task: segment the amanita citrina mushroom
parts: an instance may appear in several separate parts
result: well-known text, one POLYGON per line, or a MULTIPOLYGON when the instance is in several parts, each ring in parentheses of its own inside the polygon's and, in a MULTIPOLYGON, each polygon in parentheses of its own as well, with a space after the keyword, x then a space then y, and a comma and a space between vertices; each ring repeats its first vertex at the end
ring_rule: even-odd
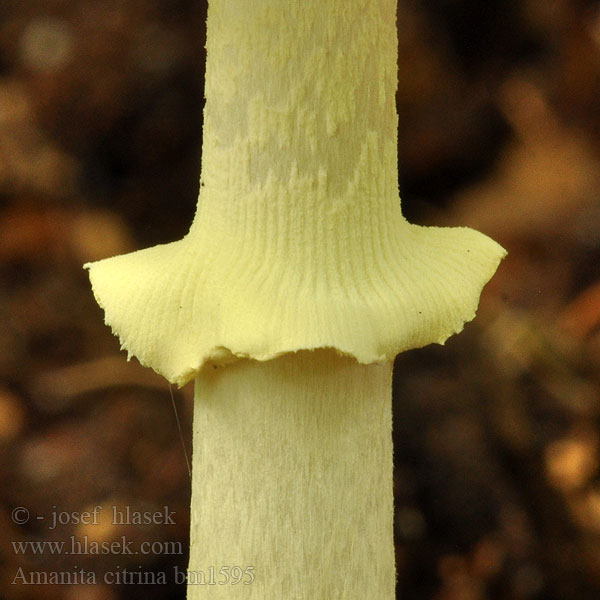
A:
POLYGON ((210 0, 207 25, 207 53, 202 172, 198 208, 190 230, 183 240, 88 264, 94 295, 127 353, 180 386, 195 379, 189 597, 330 600, 334 598, 376 600, 394 598, 391 390, 392 361, 400 351, 443 342, 475 316, 481 290, 506 252, 488 237, 471 229, 426 227, 409 224, 401 214, 397 180, 397 117, 395 104, 397 40, 395 0, 210 0), (231 575, 233 567, 252 568, 236 585, 231 575), (217 585, 202 585, 202 577, 212 566, 217 585))

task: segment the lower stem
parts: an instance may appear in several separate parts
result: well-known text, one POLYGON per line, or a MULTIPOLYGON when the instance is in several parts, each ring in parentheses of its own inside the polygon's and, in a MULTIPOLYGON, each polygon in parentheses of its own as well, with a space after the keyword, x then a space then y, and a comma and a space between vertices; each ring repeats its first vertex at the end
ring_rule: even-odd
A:
POLYGON ((393 497, 391 401, 392 363, 365 365, 327 350, 290 354, 265 362, 243 360, 223 368, 205 370, 196 380, 193 435, 193 460, 190 558, 188 578, 188 598, 236 598, 268 600, 329 600, 333 599, 392 600, 395 596, 395 573, 393 531, 393 497))

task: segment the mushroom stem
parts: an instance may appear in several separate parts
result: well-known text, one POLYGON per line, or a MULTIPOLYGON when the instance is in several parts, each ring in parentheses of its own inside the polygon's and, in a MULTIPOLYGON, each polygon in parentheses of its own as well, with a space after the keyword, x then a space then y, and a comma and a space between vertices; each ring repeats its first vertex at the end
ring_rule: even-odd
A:
POLYGON ((329 600, 334 598, 388 600, 394 598, 395 578, 393 531, 393 499, 391 397, 392 363, 363 365, 330 349, 288 354, 267 362, 244 360, 220 369, 208 369, 196 379, 194 418, 191 543, 187 598, 216 598, 329 600), (228 581, 222 585, 201 585, 213 565, 216 581, 228 581), (245 573, 236 585, 232 574, 245 573), (221 567, 228 568, 229 575, 218 576, 221 567))
MULTIPOLYGON (((396 0, 262 0, 256 1, 210 0, 208 9, 207 28, 207 52, 202 162, 202 205, 196 217, 243 237, 245 226, 260 222, 259 232, 253 226, 250 233, 258 237, 253 244, 289 225, 288 218, 293 217, 297 227, 312 227, 306 234, 313 237, 318 217, 336 217, 355 197, 376 196, 378 209, 398 208, 397 163, 397 119, 395 99, 397 67, 396 0), (325 193, 328 201, 326 215, 315 214, 315 195, 325 193)), ((301 229, 291 228, 291 243, 306 242, 301 229)), ((353 223, 353 233, 360 233, 360 223, 353 223)))
POLYGON ((196 215, 190 231, 182 240, 89 264, 92 290, 127 352, 180 386, 196 378, 191 548, 189 597, 318 600, 348 599, 389 600, 394 597, 394 572, 391 422, 391 363, 398 352, 444 341, 474 317, 481 290, 506 252, 488 237, 467 228, 423 227, 409 224, 401 214, 397 180, 396 49, 396 0, 210 0, 207 24, 206 98, 201 185, 196 215), (255 580, 233 583, 236 574, 251 568, 255 580), (207 585, 201 573, 209 572, 213 585, 207 585))

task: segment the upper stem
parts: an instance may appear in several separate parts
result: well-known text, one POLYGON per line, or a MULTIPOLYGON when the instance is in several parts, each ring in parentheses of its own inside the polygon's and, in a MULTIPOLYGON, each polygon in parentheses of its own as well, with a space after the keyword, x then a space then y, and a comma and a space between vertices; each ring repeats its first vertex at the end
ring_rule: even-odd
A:
POLYGON ((392 211, 400 218, 397 181, 397 118, 395 104, 397 68, 396 4, 394 0, 316 0, 237 2, 230 0, 213 0, 209 6, 207 30, 206 102, 204 119, 202 184, 198 217, 208 228, 243 239, 250 233, 272 239, 286 227, 289 247, 306 248, 305 232, 314 232, 317 241, 341 235, 359 236, 363 227, 373 226, 365 213, 383 222, 392 211), (327 220, 326 230, 318 226, 327 220))
POLYGON ((399 351, 445 340, 474 317, 481 290, 506 252, 483 234, 468 229, 411 226, 402 216, 397 186, 396 47, 396 0, 210 0, 207 27, 206 101, 201 186, 197 212, 188 236, 177 242, 89 264, 93 289, 109 323, 129 352, 180 386, 195 376, 207 364, 240 355, 264 360, 299 349, 332 347, 363 362, 391 361, 399 351))

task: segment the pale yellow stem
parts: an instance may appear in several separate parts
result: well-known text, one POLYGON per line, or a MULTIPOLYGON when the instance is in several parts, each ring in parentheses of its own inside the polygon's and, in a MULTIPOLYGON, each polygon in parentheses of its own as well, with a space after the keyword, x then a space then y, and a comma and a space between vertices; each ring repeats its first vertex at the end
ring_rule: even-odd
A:
POLYGON ((468 229, 411 226, 402 216, 397 186, 396 45, 396 0, 210 0, 207 27, 206 99, 201 187, 196 215, 189 233, 182 240, 87 265, 96 298, 105 311, 105 318, 130 354, 180 386, 196 378, 189 598, 241 598, 257 600, 391 600, 394 596, 394 572, 391 415, 391 364, 397 353, 434 342, 442 343, 474 317, 481 290, 506 252, 486 236, 468 229))
POLYGON ((180 241, 89 264, 93 289, 107 321, 130 354, 180 386, 195 378, 206 365, 238 357, 265 360, 296 350, 332 347, 364 363, 392 361, 399 352, 434 342, 442 343, 475 316, 479 295, 505 253, 498 244, 472 229, 423 227, 409 224, 401 214, 397 183, 396 46, 396 0, 210 0, 207 24, 206 98, 200 195, 191 231, 180 241))
POLYGON ((241 361, 223 368, 206 370, 196 379, 195 398, 189 599, 208 598, 243 598, 249 600, 390 600, 394 598, 395 576, 394 557, 391 398, 392 363, 364 365, 327 349, 286 355, 268 362, 241 361), (236 566, 245 572, 239 584, 230 576, 236 566), (211 566, 216 584, 209 585, 211 566), (229 577, 218 571, 228 566, 229 577))

